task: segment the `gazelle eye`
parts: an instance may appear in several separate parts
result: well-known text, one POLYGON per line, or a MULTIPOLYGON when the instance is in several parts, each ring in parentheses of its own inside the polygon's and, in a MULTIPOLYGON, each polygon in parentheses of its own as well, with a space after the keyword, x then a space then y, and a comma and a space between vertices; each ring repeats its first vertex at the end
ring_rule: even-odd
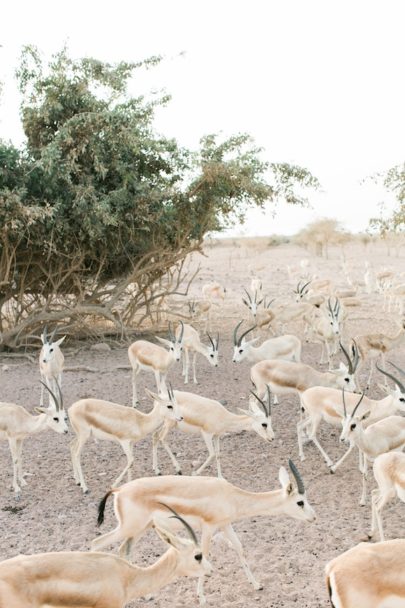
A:
POLYGON ((239 352, 239 354, 242 354, 243 353, 243 349, 240 349, 239 352))
POLYGON ((53 352, 54 349, 52 348, 51 347, 50 352, 53 352))
POLYGON ((167 405, 168 410, 169 409, 173 409, 173 406, 171 405, 167 405))
POLYGON ((402 397, 398 400, 401 402, 405 402, 405 398, 402 398, 402 397))
POLYGON ((268 424, 266 423, 262 423, 262 427, 265 428, 269 427, 268 426, 268 424))
POLYGON ((298 500, 297 505, 303 508, 304 506, 304 501, 299 501, 298 500))
POLYGON ((346 378, 344 379, 346 383, 349 383, 350 381, 350 379, 348 378, 346 378))
POLYGON ((59 418, 55 417, 52 419, 56 422, 59 422, 59 418))
POLYGON ((210 357, 213 358, 215 356, 212 354, 210 354, 210 357))
POLYGON ((196 561, 197 560, 199 562, 203 561, 202 560, 202 553, 198 553, 200 554, 196 554, 194 557, 196 561))
POLYGON ((352 425, 351 423, 350 430, 354 430, 356 427, 356 423, 353 423, 352 425))

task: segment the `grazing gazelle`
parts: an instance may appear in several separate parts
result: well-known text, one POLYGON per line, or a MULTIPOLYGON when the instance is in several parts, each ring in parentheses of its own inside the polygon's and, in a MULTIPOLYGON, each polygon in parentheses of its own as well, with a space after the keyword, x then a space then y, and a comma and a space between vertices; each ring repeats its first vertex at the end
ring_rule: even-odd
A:
POLYGON ((32 555, 22 555, 0 562, 0 607, 5 608, 43 608, 47 607, 108 608, 124 608, 130 601, 157 591, 180 576, 193 577, 201 577, 212 574, 212 566, 203 554, 194 531, 188 523, 170 507, 167 508, 175 514, 171 516, 181 523, 187 531, 189 540, 176 535, 162 525, 163 521, 154 521, 153 526, 162 540, 169 546, 164 554, 152 565, 145 567, 138 567, 115 555, 98 552, 55 552, 32 555))
POLYGON ((133 403, 131 404, 136 408, 139 404, 137 397, 136 378, 141 370, 151 371, 154 373, 158 392, 166 392, 166 376, 171 365, 176 361, 180 361, 182 353, 183 343, 184 323, 180 321, 181 329, 178 339, 172 332, 170 322, 169 325, 169 340, 157 337, 160 342, 169 347, 169 352, 157 345, 145 340, 138 340, 131 344, 128 349, 128 355, 132 368, 133 403))
MULTIPOLYGON (((93 550, 98 550, 116 542, 121 542, 120 555, 129 555, 132 543, 137 541, 153 524, 153 520, 162 516, 166 509, 161 507, 163 502, 188 520, 196 528, 201 530, 201 544, 203 556, 208 557, 212 536, 220 530, 235 549, 247 578, 255 589, 262 589, 261 585, 254 577, 246 561, 241 542, 232 526, 232 522, 259 515, 286 515, 296 519, 311 522, 317 517, 306 497, 304 484, 294 464, 289 460, 289 465, 293 478, 291 479, 286 469, 282 466, 279 471, 280 489, 264 492, 253 492, 244 490, 216 477, 174 476, 166 476, 137 479, 118 488, 111 489, 100 502, 99 508, 98 525, 103 524, 106 501, 110 495, 114 494, 114 511, 119 524, 114 530, 94 539, 91 544, 93 550)), ((203 577, 200 577, 198 587, 198 596, 201 604, 205 603, 203 588, 203 577)))
POLYGON ((67 416, 63 406, 62 394, 58 383, 56 384, 59 395, 59 400, 47 385, 44 385, 49 392, 53 403, 50 408, 46 409, 41 407, 36 407, 35 410, 39 415, 35 416, 31 414, 23 407, 12 403, 0 402, 0 439, 8 440, 13 464, 13 488, 17 498, 21 490, 21 487, 26 485, 24 478, 22 466, 22 454, 23 442, 25 438, 49 428, 59 433, 68 433, 67 416))
POLYGON ((220 459, 220 439, 227 433, 238 433, 244 431, 255 431, 263 440, 272 441, 274 437, 271 421, 271 415, 270 394, 268 394, 268 405, 255 396, 259 404, 250 402, 248 410, 240 410, 242 415, 235 414, 227 410, 220 402, 187 392, 176 391, 175 396, 182 418, 181 423, 166 419, 163 425, 153 436, 153 469, 156 474, 160 475, 157 454, 159 441, 163 445, 171 460, 177 474, 181 474, 181 468, 165 439, 171 428, 175 426, 182 431, 193 434, 200 434, 204 440, 209 452, 208 458, 194 474, 199 475, 211 462, 215 457, 217 466, 218 477, 222 478, 220 459))
POLYGON ((195 384, 198 384, 196 376, 196 362, 197 354, 203 355, 211 365, 217 367, 218 365, 218 359, 219 333, 215 340, 207 333, 210 343, 209 347, 201 342, 199 334, 191 325, 184 324, 184 326, 178 327, 176 331, 176 339, 178 340, 182 331, 183 331, 183 348, 184 352, 183 357, 183 369, 182 374, 184 377, 184 383, 187 384, 189 380, 189 355, 190 351, 193 352, 193 380, 195 384))
POLYGON ((74 477, 77 484, 81 486, 84 493, 88 492, 81 465, 81 452, 87 440, 92 436, 99 439, 113 441, 120 444, 127 458, 127 464, 122 472, 115 481, 113 485, 118 485, 126 472, 130 481, 131 477, 131 467, 134 460, 132 448, 133 443, 142 439, 153 432, 162 425, 166 418, 175 421, 181 421, 182 417, 176 399, 170 386, 169 387, 167 396, 157 395, 145 388, 146 393, 155 402, 152 411, 146 414, 134 409, 104 400, 92 398, 82 399, 74 403, 69 410, 69 417, 77 437, 70 443, 71 455, 74 477))
POLYGON ((290 361, 295 361, 299 362, 301 358, 301 343, 300 339, 293 335, 284 335, 269 339, 264 342, 258 347, 253 346, 259 338, 254 338, 248 342, 246 339, 247 334, 254 330, 256 326, 251 327, 238 337, 237 333, 239 328, 243 321, 240 321, 234 329, 233 337, 234 345, 233 362, 240 362, 246 360, 255 363, 267 359, 280 359, 290 361))
POLYGON ((405 574, 404 570, 405 558, 405 539, 397 539, 374 544, 361 543, 345 552, 328 563, 326 567, 326 582, 332 608, 405 608, 405 574))
MULTIPOLYGON (((40 406, 44 405, 43 401, 44 391, 44 382, 55 394, 58 390, 57 383, 61 389, 62 383, 62 374, 64 362, 64 356, 60 348, 60 347, 66 336, 65 336, 54 342, 54 339, 57 329, 55 329, 49 338, 47 334, 47 327, 45 327, 41 336, 42 346, 39 356, 39 365, 42 381, 41 385, 40 406)), ((51 396, 49 394, 49 404, 52 408, 51 396)))
POLYGON ((277 396, 285 394, 302 394, 304 391, 313 386, 323 386, 337 388, 345 387, 346 389, 354 391, 356 389, 354 377, 355 365, 353 361, 349 367, 341 363, 339 368, 335 370, 327 372, 321 372, 306 364, 279 360, 264 360, 254 365, 251 369, 251 379, 255 387, 259 397, 264 398, 266 391, 266 385, 270 386, 271 391, 274 395, 274 403, 277 403, 277 396))
POLYGON ((390 500, 396 496, 405 503, 405 453, 391 452, 379 455, 375 460, 373 466, 374 476, 378 484, 378 488, 372 491, 372 519, 371 530, 369 534, 370 539, 374 536, 377 525, 378 527, 380 540, 385 541, 381 517, 381 512, 383 508, 390 500))

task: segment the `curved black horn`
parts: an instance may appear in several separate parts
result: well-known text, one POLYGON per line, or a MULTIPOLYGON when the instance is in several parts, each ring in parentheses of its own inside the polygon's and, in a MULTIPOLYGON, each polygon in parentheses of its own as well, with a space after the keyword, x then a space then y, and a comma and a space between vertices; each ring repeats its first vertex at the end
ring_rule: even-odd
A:
POLYGON ((268 417, 272 416, 271 415, 271 393, 268 383, 266 386, 267 391, 268 407, 268 417))
POLYGON ((300 293, 303 294, 304 290, 311 282, 311 280, 310 280, 301 287, 300 293))
POLYGON ((350 417, 354 418, 355 414, 361 403, 365 395, 365 394, 364 390, 360 398, 360 399, 356 405, 352 413, 352 416, 350 417))
POLYGON ((179 321, 181 328, 180 336, 178 342, 182 342, 183 337, 184 333, 184 324, 182 320, 179 321))
POLYGON ((172 385, 169 381, 168 386, 168 390, 167 390, 170 401, 174 402, 174 394, 172 386, 172 385))
POLYGON ((172 517, 178 519, 184 526, 195 545, 198 545, 198 540, 196 535, 193 529, 187 521, 178 514, 175 510, 165 503, 159 502, 159 504, 163 506, 173 513, 172 517))
POLYGON ((305 494, 305 487, 302 478, 294 464, 290 458, 288 461, 288 463, 291 471, 295 479, 297 486, 299 495, 300 494, 305 494))
POLYGON ((396 368, 401 374, 405 376, 405 371, 403 370, 398 366, 390 361, 389 360, 389 364, 396 368))
POLYGON ((252 303, 252 301, 251 297, 249 293, 245 287, 243 287, 244 290, 248 297, 250 303, 252 303))
POLYGON ((344 347, 341 341, 339 339, 339 345, 346 359, 348 364, 349 373, 351 376, 354 372, 353 363, 348 353, 344 347))
POLYGON ((175 336, 173 335, 172 328, 170 320, 168 324, 168 328, 169 340, 172 342, 176 341, 175 340, 175 336))
POLYGON ((207 331, 207 336, 209 340, 211 343, 213 350, 215 350, 215 345, 213 340, 209 333, 207 331))
POLYGON ((52 333, 50 338, 49 341, 50 344, 53 343, 56 333, 58 328, 56 326, 52 333))
MULTIPOLYGON (((397 385, 401 392, 401 393, 405 393, 405 388, 403 384, 391 374, 388 372, 387 372, 378 366, 377 362, 376 364, 376 368, 382 373, 392 380, 397 385)), ((394 367, 396 367, 395 364, 394 367)))
MULTIPOLYGON (((53 392, 48 386, 46 383, 41 380, 41 384, 45 387, 52 397, 55 404, 55 407, 58 412, 60 409, 60 405, 58 400, 53 392)), ((60 392, 60 388, 58 383, 57 385, 60 392)))
POLYGON ((347 411, 345 399, 345 389, 346 388, 342 387, 342 397, 344 413, 344 416, 346 419, 347 415, 347 411))
POLYGON ((234 337, 234 345, 236 346, 238 345, 238 341, 237 332, 240 326, 243 322, 243 320, 241 320, 236 326, 234 330, 233 339, 234 337))
POLYGON ((42 337, 44 345, 46 342, 47 344, 47 326, 46 324, 43 330, 42 337))
POLYGON ((262 399, 258 397, 258 396, 254 391, 250 390, 250 392, 257 400, 262 407, 262 408, 264 411, 266 417, 268 417, 269 416, 266 405, 262 399))
POLYGON ((216 345, 216 349, 218 352, 219 342, 219 332, 217 332, 216 345))
POLYGON ((247 330, 240 336, 238 340, 238 344, 236 345, 240 346, 243 339, 247 334, 254 330, 257 326, 255 325, 253 326, 247 330))
POLYGON ((353 373, 355 373, 357 369, 359 362, 360 359, 359 354, 358 348, 355 340, 353 338, 352 342, 353 342, 352 346, 353 362, 353 373))

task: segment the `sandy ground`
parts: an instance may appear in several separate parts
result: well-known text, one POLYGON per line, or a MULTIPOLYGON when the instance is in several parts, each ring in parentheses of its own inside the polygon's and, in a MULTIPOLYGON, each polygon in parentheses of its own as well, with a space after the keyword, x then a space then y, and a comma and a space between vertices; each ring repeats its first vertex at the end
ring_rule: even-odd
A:
MULTIPOLYGON (((318 451, 311 444, 305 448, 307 459, 300 464, 296 438, 297 398, 284 398, 273 410, 273 427, 277 436, 272 444, 264 444, 256 434, 246 433, 226 436, 222 441, 222 471, 228 480, 246 489, 261 491, 278 488, 278 469, 292 457, 306 482, 308 499, 319 515, 316 523, 308 524, 285 517, 259 517, 239 522, 235 526, 253 570, 264 586, 264 591, 254 591, 246 580, 235 553, 219 537, 212 544, 211 558, 216 570, 205 586, 209 606, 289 608, 326 608, 329 604, 324 584, 323 567, 332 558, 357 543, 367 531, 370 521, 370 505, 359 507, 360 478, 354 453, 334 476, 330 475, 318 451)), ((125 459, 119 447, 109 442, 88 442, 84 449, 84 470, 91 492, 85 496, 73 483, 68 444, 72 437, 60 436, 49 430, 27 440, 24 446, 24 469, 29 475, 20 501, 16 502, 11 491, 11 459, 6 442, 0 443, 0 557, 4 559, 18 554, 59 550, 86 550, 98 531, 95 524, 98 502, 125 464, 125 459)), ((242 285, 249 286, 252 269, 262 276, 265 292, 274 297, 291 298, 291 285, 286 276, 286 263, 294 264, 307 255, 302 249, 288 245, 275 248, 216 247, 207 251, 209 257, 192 260, 203 264, 190 295, 199 296, 202 283, 215 278, 227 285, 227 299, 223 309, 214 320, 214 327, 221 331, 220 367, 216 370, 200 357, 199 385, 190 384, 187 389, 216 399, 226 399, 230 410, 246 405, 249 388, 249 363, 232 364, 232 327, 245 313, 240 301, 242 285)), ((81 397, 94 396, 128 405, 132 402, 129 371, 114 371, 115 366, 127 364, 126 346, 107 353, 97 353, 86 347, 72 356, 72 346, 65 344, 66 366, 89 365, 99 369, 97 373, 69 372, 64 375, 64 399, 68 406, 81 397)), ((17 402, 31 410, 39 403, 40 384, 37 363, 0 357, 1 400, 17 402)), ((363 294, 361 307, 351 310, 345 333, 349 336, 379 329, 391 334, 395 332, 395 315, 382 312, 382 297, 363 294)), ((165 588, 151 600, 140 599, 132 604, 167 607, 196 605, 195 581, 182 579, 165 588)), ((382 246, 368 251, 359 246, 347 250, 347 258, 354 267, 353 278, 361 281, 366 256, 378 270, 383 267, 404 270, 404 258, 390 258, 382 246)), ((184 475, 191 472, 195 461, 202 462, 207 455, 201 439, 174 432, 170 443, 182 464, 184 475)), ((165 550, 162 543, 151 531, 134 548, 134 561, 139 564, 152 563, 165 550)), ((404 504, 395 502, 385 508, 384 519, 387 539, 405 536, 404 504)), ((134 447, 136 461, 133 467, 133 478, 151 475, 151 439, 147 438, 134 447)), ((340 285, 346 284, 340 268, 340 251, 331 251, 331 260, 311 259, 320 277, 335 277, 340 285)), ((318 437, 333 459, 337 459, 344 449, 338 445, 339 431, 325 426, 318 437)), ((140 374, 141 409, 151 409, 142 387, 154 388, 153 375, 140 374)), ((319 360, 320 346, 303 344, 303 361, 316 365, 319 360)), ((170 379, 175 388, 183 388, 179 364, 170 371, 170 379)), ((116 522, 109 503, 102 532, 110 530, 116 522)), ((405 352, 403 348, 392 353, 392 359, 405 368, 405 352)), ((162 450, 159 454, 164 474, 172 472, 167 456, 162 450)), ((301 324, 291 324, 287 331, 301 334, 301 324)), ((374 384, 369 394, 381 396, 381 391, 374 384)), ((212 466, 206 473, 216 475, 212 466)), ((370 475, 369 488, 374 485, 370 475)))

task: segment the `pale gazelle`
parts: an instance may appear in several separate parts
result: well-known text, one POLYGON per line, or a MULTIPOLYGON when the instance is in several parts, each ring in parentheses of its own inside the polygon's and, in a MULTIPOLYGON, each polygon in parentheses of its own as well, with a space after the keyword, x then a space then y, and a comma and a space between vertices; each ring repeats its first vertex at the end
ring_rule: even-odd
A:
POLYGON ((334 307, 332 307, 330 297, 328 300, 328 310, 324 312, 321 308, 321 314, 317 317, 314 316, 312 322, 308 323, 309 331, 309 335, 311 339, 321 343, 322 346, 320 364, 327 362, 329 369, 331 369, 332 363, 332 356, 336 354, 338 350, 338 343, 341 332, 341 325, 338 317, 340 308, 339 302, 336 298, 336 303, 334 307))
POLYGON ((253 293, 257 293, 261 295, 263 289, 262 280, 258 277, 257 276, 253 276, 251 280, 250 288, 252 292, 253 293))
MULTIPOLYGON (((359 372, 362 366, 364 366, 366 360, 370 360, 381 355, 383 367, 385 370, 385 354, 393 349, 405 344, 405 320, 404 318, 396 335, 392 337, 386 335, 382 333, 367 334, 358 336, 354 339, 358 349, 360 357, 360 365, 358 371, 359 372)), ((370 363, 370 371, 366 386, 369 387, 370 385, 373 372, 373 366, 371 361, 370 363)))
MULTIPOLYGON (((62 374, 64 362, 64 356, 60 348, 60 347, 66 336, 65 336, 54 342, 54 339, 57 329, 55 329, 49 338, 47 334, 47 329, 46 325, 41 336, 42 346, 39 356, 39 365, 41 377, 43 382, 41 383, 40 406, 44 405, 43 401, 44 391, 44 382, 55 394, 57 391, 57 383, 61 389, 62 383, 62 374)), ((49 405, 52 405, 51 397, 49 397, 49 405)))
POLYGON ((304 282, 300 281, 299 281, 294 291, 295 297, 297 303, 305 299, 308 294, 310 289, 309 286, 311 282, 311 281, 304 282))
POLYGON ((104 400, 92 398, 82 399, 74 403, 69 409, 69 416, 72 427, 76 433, 76 437, 71 443, 70 447, 74 477, 77 484, 81 486, 84 493, 88 492, 81 465, 81 452, 87 440, 92 436, 98 439, 116 442, 120 444, 127 458, 127 464, 113 485, 118 485, 126 473, 131 480, 131 467, 134 460, 132 447, 133 443, 142 439, 153 432, 162 425, 165 420, 181 421, 182 417, 176 399, 170 386, 169 387, 167 396, 157 395, 145 388, 146 393, 155 402, 152 411, 146 414, 134 409, 104 400))
POLYGON ((202 290, 203 297, 205 301, 205 304, 209 304, 206 314, 205 331, 211 331, 211 324, 213 308, 214 303, 217 307, 222 305, 220 301, 225 299, 226 290, 227 289, 217 282, 207 283, 208 284, 203 285, 202 290))
POLYGON ((171 420, 165 420, 163 427, 156 432, 153 437, 153 471, 160 476, 157 454, 159 441, 163 445, 169 456, 177 474, 181 474, 181 467, 165 440, 169 432, 174 426, 187 433, 201 435, 208 449, 209 455, 205 462, 195 471, 195 475, 201 474, 215 457, 217 466, 218 477, 222 478, 220 459, 220 439, 226 434, 247 431, 254 431, 263 439, 271 442, 274 438, 271 420, 270 394, 268 394, 268 405, 255 396, 260 405, 255 402, 249 402, 249 410, 239 410, 243 413, 239 416, 227 410, 220 402, 187 392, 175 391, 175 396, 182 418, 182 422, 175 422, 171 420))
POLYGON ((354 372, 341 362, 338 369, 327 372, 321 372, 306 364, 279 360, 265 360, 255 364, 251 369, 251 379, 256 389, 258 396, 263 399, 266 392, 266 386, 268 386, 274 395, 274 403, 278 402, 277 396, 287 394, 302 394, 304 391, 313 386, 323 386, 337 388, 342 388, 343 386, 348 390, 355 390, 354 372))
POLYGON ((326 583, 332 607, 337 608, 405 608, 405 577, 404 573, 405 555, 405 539, 397 539, 373 544, 367 543, 361 543, 340 555, 328 563, 326 567, 326 583))
POLYGON ((132 405, 136 408, 139 404, 137 397, 136 378, 141 370, 151 371, 154 373, 158 392, 166 392, 166 376, 171 365, 176 361, 180 361, 182 353, 183 343, 184 323, 180 321, 181 329, 178 339, 173 333, 171 329, 171 325, 169 322, 169 340, 160 337, 156 337, 160 342, 169 347, 169 352, 157 345, 145 340, 138 340, 131 344, 128 349, 128 355, 132 368, 132 376, 133 396, 132 405))
POLYGON ((219 335, 218 333, 215 340, 211 337, 209 333, 207 334, 211 344, 208 347, 201 342, 199 334, 190 324, 185 324, 181 327, 178 327, 176 331, 176 338, 179 339, 182 331, 183 331, 183 369, 182 374, 184 377, 184 383, 187 384, 189 380, 189 356, 190 350, 193 354, 193 380, 195 384, 197 384, 196 371, 196 362, 197 354, 203 355, 211 365, 217 367, 218 365, 218 357, 219 335))
MULTIPOLYGON (((263 587, 254 577, 246 561, 241 543, 232 526, 232 522, 260 515, 279 515, 284 514, 299 520, 313 522, 317 516, 306 498, 304 485, 302 479, 293 463, 289 460, 289 466, 293 475, 292 480, 284 466, 279 471, 280 489, 264 492, 252 492, 241 489, 224 480, 215 477, 175 476, 164 476, 139 479, 109 491, 100 502, 98 521, 99 525, 103 524, 106 501, 110 495, 114 494, 114 511, 119 524, 114 530, 94 539, 91 544, 93 550, 98 550, 116 542, 121 542, 120 555, 129 555, 132 542, 138 540, 153 524, 153 520, 165 513, 162 501, 188 520, 194 527, 201 530, 201 544, 203 555, 208 557, 212 536, 220 530, 235 549, 247 578, 256 590, 263 587)), ((203 577, 200 577, 198 587, 198 596, 201 604, 205 604, 205 597, 203 591, 203 577)))
POLYGON ((358 447, 363 456, 361 469, 362 473, 362 493, 360 501, 360 506, 365 504, 367 487, 366 485, 367 465, 369 459, 371 461, 381 454, 392 451, 401 451, 405 446, 405 418, 400 416, 393 415, 378 421, 364 428, 361 421, 367 417, 367 413, 361 416, 356 416, 356 412, 361 402, 361 398, 359 402, 351 413, 345 412, 340 440, 351 445, 354 444, 358 447))
POLYGON ((255 323, 257 315, 259 305, 263 303, 263 298, 262 298, 258 300, 258 292, 256 291, 254 292, 254 296, 252 297, 247 290, 243 287, 248 299, 242 298, 242 301, 244 304, 248 309, 255 323))
MULTIPOLYGON (((297 428, 299 451, 301 461, 305 460, 303 449, 303 432, 308 429, 307 438, 315 444, 330 468, 331 472, 335 472, 351 451, 355 444, 352 444, 347 451, 335 465, 317 440, 317 433, 320 423, 324 421, 337 427, 343 423, 345 409, 351 414, 359 401, 359 394, 343 391, 338 389, 315 386, 303 392, 301 396, 301 406, 307 415, 306 419, 298 423, 297 428)), ((365 396, 359 406, 358 413, 359 417, 368 411, 367 424, 369 424, 395 414, 399 411, 405 412, 405 388, 394 376, 388 375, 397 385, 387 396, 379 400, 371 399, 365 396)))
POLYGON ((174 534, 164 526, 168 518, 153 522, 153 526, 160 537, 168 547, 166 552, 152 565, 145 567, 138 567, 119 557, 111 554, 98 552, 55 552, 32 555, 22 555, 0 562, 0 606, 10 608, 35 608, 76 606, 82 608, 124 608, 132 600, 156 592, 179 577, 200 577, 212 574, 212 566, 203 554, 194 531, 186 520, 169 508, 174 513, 173 517, 183 525, 190 538, 186 539, 174 534))
POLYGON ((372 519, 371 530, 368 537, 372 539, 378 526, 380 540, 385 541, 381 517, 381 512, 383 508, 389 501, 397 496, 401 501, 405 503, 405 454, 396 452, 383 453, 375 459, 373 466, 374 476, 379 487, 372 491, 372 519))
POLYGON ((251 327, 238 337, 237 333, 243 321, 240 321, 235 328, 233 335, 234 345, 233 362, 240 362, 244 360, 251 362, 257 362, 266 359, 279 359, 291 361, 301 361, 301 343, 300 339, 293 335, 285 335, 269 339, 264 342, 258 347, 252 346, 260 338, 254 338, 248 341, 246 339, 247 334, 254 330, 255 326, 251 327))
POLYGON ((13 480, 12 485, 17 498, 21 490, 21 487, 26 485, 23 472, 22 463, 22 454, 23 442, 26 437, 33 435, 49 428, 59 433, 68 433, 67 416, 63 406, 62 396, 58 383, 56 383, 59 398, 57 398, 51 389, 46 385, 44 385, 50 394, 50 398, 54 401, 48 409, 37 407, 34 408, 39 415, 35 416, 31 414, 23 407, 12 403, 0 402, 0 439, 8 440, 13 464, 13 480))

